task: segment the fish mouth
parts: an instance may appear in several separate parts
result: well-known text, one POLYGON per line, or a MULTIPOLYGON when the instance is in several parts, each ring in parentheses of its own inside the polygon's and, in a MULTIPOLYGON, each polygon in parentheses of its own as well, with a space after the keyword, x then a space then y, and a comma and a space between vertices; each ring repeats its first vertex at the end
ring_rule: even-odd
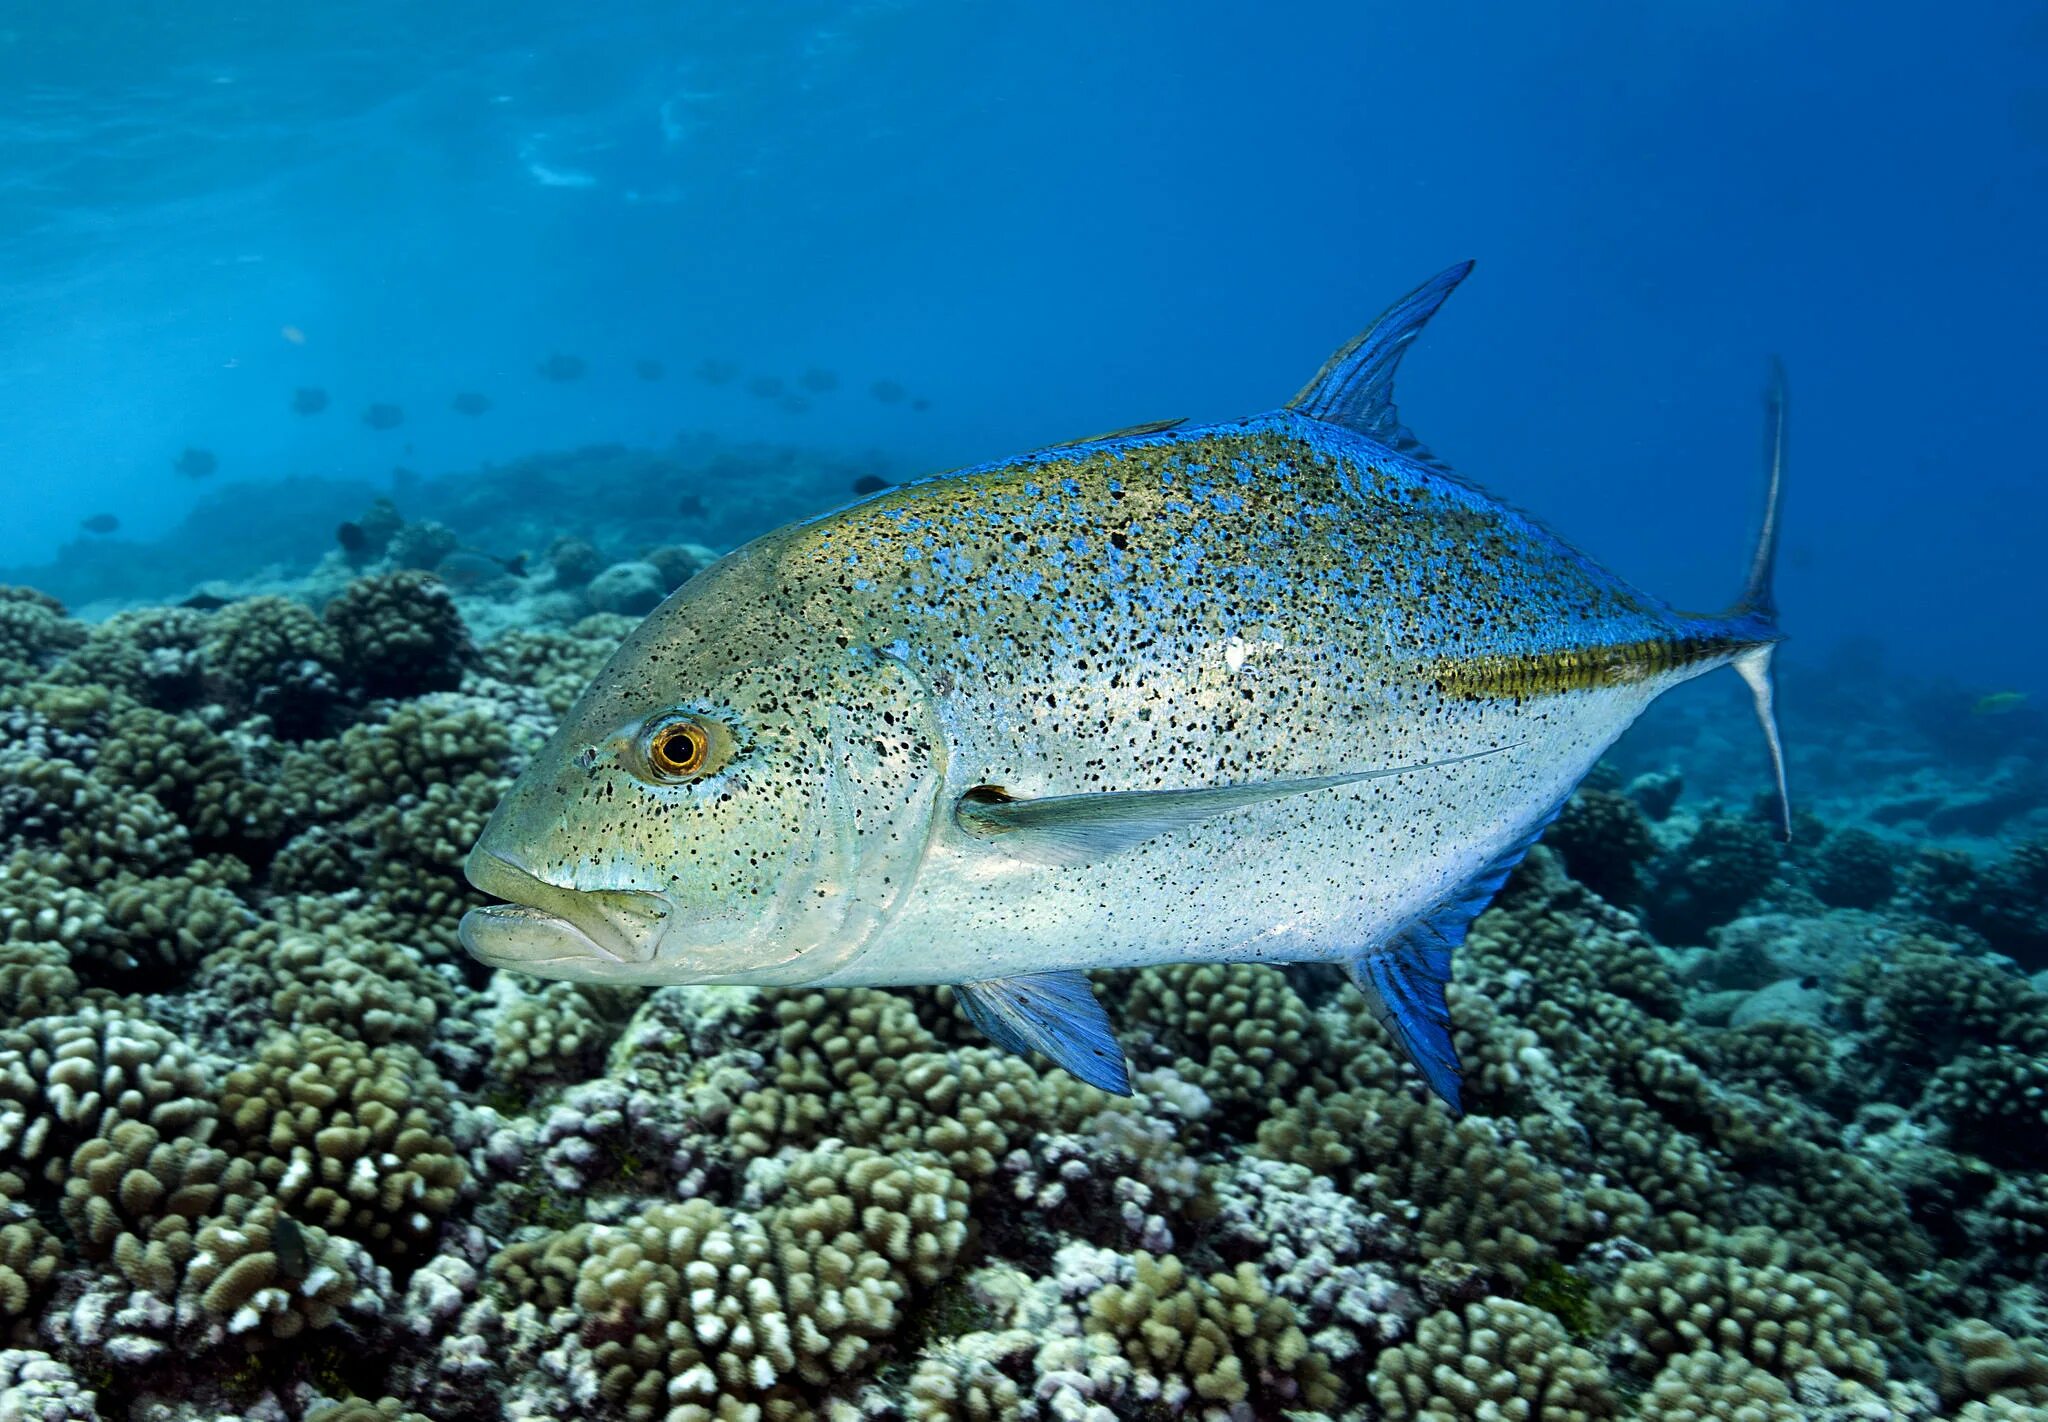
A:
POLYGON ((509 856, 478 847, 465 862, 465 876, 479 891, 510 902, 475 908, 464 914, 458 929, 463 948, 484 964, 551 977, 610 976, 653 961, 669 911, 661 895, 637 890, 586 890, 554 884, 509 856))

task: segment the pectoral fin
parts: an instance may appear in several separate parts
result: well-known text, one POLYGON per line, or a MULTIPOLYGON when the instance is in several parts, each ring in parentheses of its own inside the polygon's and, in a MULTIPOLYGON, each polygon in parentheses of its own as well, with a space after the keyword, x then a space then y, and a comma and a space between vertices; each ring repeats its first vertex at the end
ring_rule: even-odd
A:
POLYGON ((965 793, 955 807, 955 821, 965 833, 1021 861, 1048 866, 1073 866, 1121 853, 1155 836, 1192 826, 1213 816, 1275 800, 1423 770, 1440 768, 1496 754, 1512 747, 1503 747, 1445 759, 1336 775, 1197 789, 1101 793, 1028 799, 1014 798, 997 786, 981 786, 965 793))
POLYGON ((1128 1096, 1131 1091, 1125 1059, 1109 1021, 1084 973, 1070 971, 960 984, 953 988, 970 1020, 997 1045, 1019 1054, 1038 1051, 1085 1082, 1117 1095, 1128 1096))

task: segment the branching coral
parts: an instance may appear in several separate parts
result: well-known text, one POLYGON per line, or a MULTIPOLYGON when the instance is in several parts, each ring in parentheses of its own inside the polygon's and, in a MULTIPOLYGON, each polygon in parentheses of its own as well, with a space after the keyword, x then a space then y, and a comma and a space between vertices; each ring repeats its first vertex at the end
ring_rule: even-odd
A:
POLYGON ((136 706, 114 715, 101 746, 95 772, 114 783, 147 793, 178 818, 201 851, 214 847, 270 844, 282 837, 283 810, 264 784, 249 777, 237 749, 198 719, 136 706))
POLYGON ((89 1006, 67 1016, 38 1019, 0 1035, 0 1168, 11 1164, 60 1184, 73 1151, 88 1138, 108 1135, 121 1120, 142 1121, 169 1135, 204 1139, 214 1114, 209 1079, 188 1048, 165 1028, 112 1009, 89 1006))
POLYGON ((1898 885, 1891 849, 1880 839, 1867 831, 1850 828, 1834 831, 1822 843, 1809 876, 1815 893, 1827 904, 1850 908, 1874 908, 1890 900, 1898 885))
POLYGON ((27 1188, 20 1175, 0 1172, 0 1325, 29 1314, 33 1305, 50 1284, 62 1256, 61 1245, 38 1218, 19 1203, 27 1188))
POLYGON ((1604 1368, 1592 1352, 1573 1344, 1553 1316, 1527 1305, 1496 1298, 1470 1304, 1461 1312, 1446 1310, 1423 1320, 1414 1340, 1381 1353, 1368 1385, 1387 1422, 1586 1422, 1616 1415, 1618 1408, 1604 1368))
POLYGON ((1148 968, 1132 976, 1121 1016, 1135 1029, 1149 1028, 1181 1077, 1199 1085, 1223 1110, 1262 1109, 1266 1103, 1290 1096, 1314 1062, 1329 1057, 1329 1046, 1315 1019, 1279 969, 1255 964, 1204 964, 1148 968))
POLYGON ((465 625, 443 583, 426 572, 404 571, 358 579, 326 607, 325 618, 334 635, 345 665, 357 682, 374 695, 407 695, 434 690, 453 690, 474 653, 465 625))
POLYGON ((342 647, 327 626, 304 604, 282 597, 265 595, 234 602, 210 614, 199 647, 206 669, 240 705, 254 706, 261 695, 316 679, 340 667, 342 647))
POLYGON ((1952 1402, 1968 1399, 1999 1399, 2013 1403, 2048 1404, 2048 1344, 2033 1339, 2017 1340, 1983 1320, 1965 1319, 1938 1334, 1929 1347, 1944 1398, 1952 1402))
POLYGON ((63 603, 31 588, 0 584, 0 667, 11 661, 33 670, 55 655, 83 645, 87 636, 86 626, 68 619, 63 603))
POLYGON ((1269 1295, 1251 1265, 1201 1278, 1190 1275, 1178 1256, 1159 1258, 1143 1253, 1136 1256, 1130 1282, 1107 1284, 1089 1297, 1086 1306, 1088 1332, 1117 1339, 1125 1355, 1137 1366, 1207 1404, 1231 1406, 1259 1397, 1267 1407, 1303 1406, 1313 1409, 1329 1408, 1338 1394, 1328 1359, 1313 1349, 1298 1325, 1292 1304, 1269 1295))
POLYGON ((944 1048, 919 1020, 911 999, 866 989, 841 993, 808 992, 773 996, 778 1027, 772 1079, 742 1097, 727 1124, 731 1143, 743 1157, 771 1153, 779 1144, 808 1144, 834 1133, 853 1143, 885 1151, 924 1150, 942 1154, 956 1173, 976 1182, 990 1177, 1016 1140, 1041 1126, 1080 1124, 1109 1099, 1057 1072, 1048 1078, 1023 1059, 985 1048, 944 1048))
POLYGON ((186 1328, 204 1325, 230 1336, 242 1336, 253 1346, 330 1326, 358 1293, 358 1255, 321 1228, 300 1223, 268 1196, 228 1196, 226 1212, 209 1220, 195 1235, 193 1256, 181 1282, 176 1312, 186 1328))
POLYGON ((895 1158, 834 1147, 797 1158, 760 1211, 735 1213, 700 1200, 656 1207, 625 1226, 599 1227, 578 1240, 589 1251, 574 1291, 583 1342, 589 1347, 606 1396, 629 1418, 710 1417, 727 1401, 762 1403, 772 1417, 804 1415, 803 1394, 870 1367, 873 1348, 895 1330, 911 1290, 949 1274, 966 1239, 964 1184, 933 1160, 895 1158))
POLYGON ((1671 1253, 1625 1267, 1616 1284, 1613 1297, 1635 1339, 1637 1365, 1652 1372, 1668 1358, 1708 1349, 1744 1359, 1787 1378, 1814 1364, 1841 1375, 1876 1381, 1886 1374, 1879 1347, 1859 1328, 1854 1304, 1837 1282, 1768 1262, 1768 1250, 1755 1240, 1737 1244, 1737 1254, 1671 1253))
POLYGON ((1707 930, 1731 920, 1779 877, 1779 857, 1768 827, 1760 821, 1712 815, 1703 820, 1687 844, 1661 867, 1650 897, 1652 923, 1669 942, 1694 943, 1703 941, 1707 930))
POLYGON ((369 1047, 314 1026, 273 1039, 255 1063, 230 1072, 222 1088, 220 1144, 250 1160, 265 1187, 299 1220, 356 1238, 388 1261, 415 1257, 429 1245, 438 1220, 455 1205, 465 1170, 430 1110, 439 1090, 429 1064, 401 1045, 369 1047))
POLYGON ((1634 799, 1617 791, 1586 787, 1574 794, 1543 839, 1561 855, 1571 875, 1610 902, 1626 905, 1635 902, 1641 891, 1641 871, 1655 855, 1658 846, 1645 814, 1634 799))

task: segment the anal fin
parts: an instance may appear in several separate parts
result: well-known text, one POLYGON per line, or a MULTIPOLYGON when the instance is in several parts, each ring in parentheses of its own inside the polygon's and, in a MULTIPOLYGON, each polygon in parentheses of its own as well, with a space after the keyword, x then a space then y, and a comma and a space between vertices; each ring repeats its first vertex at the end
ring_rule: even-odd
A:
POLYGON ((1431 1088, 1455 1112, 1461 1112, 1461 1068, 1454 1043, 1446 994, 1456 949, 1463 944, 1472 924, 1562 809, 1562 801, 1436 906, 1395 934, 1386 944, 1358 953, 1346 965, 1353 982, 1367 998, 1374 1013, 1431 1088))
POLYGON ((1085 1082, 1117 1095, 1130 1096, 1131 1088, 1124 1054, 1085 974, 1071 971, 956 984, 954 990, 972 1023, 1000 1047, 1021 1054, 1037 1051, 1085 1082))

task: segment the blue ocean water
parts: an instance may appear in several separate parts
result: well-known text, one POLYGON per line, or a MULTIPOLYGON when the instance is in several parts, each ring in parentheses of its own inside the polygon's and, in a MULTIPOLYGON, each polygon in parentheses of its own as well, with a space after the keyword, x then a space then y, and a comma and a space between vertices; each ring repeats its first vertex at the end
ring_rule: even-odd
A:
MULTIPOLYGON (((2048 5, 0 4, 0 1422, 2042 1422, 2048 1416, 2048 5), (1506 579, 1539 610, 1535 648, 1471 651, 1379 681, 1395 756, 1273 788, 1248 747, 1300 712, 1255 676, 1136 708, 1127 649, 935 641, 1003 687, 827 635, 825 591, 736 647, 726 622, 655 641, 604 696, 578 703, 642 616, 756 534, 887 486, 1101 431, 1270 411, 1417 283, 1477 260, 1400 368, 1400 414, 1438 456, 1673 605, 1723 609, 1749 571, 1765 482, 1765 393, 1774 359, 1791 382, 1776 684, 1790 763, 1789 837, 1749 692, 1721 671, 1675 690, 1516 818, 1487 800, 1525 746, 1561 765, 1639 678, 1769 633, 1756 607, 1689 643, 1586 595, 1580 622, 1547 617, 1589 585, 1572 558, 1506 579), (976 980, 1059 937, 1059 911, 1180 924, 1221 960, 976 980), (1027 931, 1001 944, 966 933, 881 985, 820 989, 804 976, 951 894, 1027 931), (1295 823, 1277 846, 1239 812, 1458 768, 1476 789, 1383 815, 1385 866, 1350 821, 1295 823), (1278 961, 1345 913, 1417 914, 1345 963, 1278 961), (1054 878, 1175 835, 1185 857, 1082 895, 1054 878)), ((1510 527, 1464 502, 1470 548, 1422 555, 1478 586, 1419 596, 1426 630, 1512 622, 1484 553, 1510 527)), ((974 533, 904 558, 972 585, 974 533)), ((1025 594, 1089 565, 1072 542, 1011 576, 1025 594)), ((1221 650, 1234 678, 1287 630, 1248 627, 1221 650)))
POLYGON ((448 470, 587 441, 664 442, 683 429, 887 454, 901 468, 941 468, 1144 418, 1238 414, 1275 405, 1389 298, 1457 258, 1481 267, 1403 377, 1410 422, 1453 461, 1647 588, 1686 604, 1719 605, 1736 581, 1756 495, 1757 398, 1771 352, 1792 370, 1796 427, 1783 601, 1802 643, 1874 638, 1913 670, 1936 666, 1994 686, 2038 684, 2042 601, 2033 560, 2041 464, 2033 417, 2042 366, 2048 23, 2038 5, 1975 6, 1932 25, 1922 5, 1866 6, 1853 21, 1797 5, 1314 6, 1260 21, 1233 7, 610 5, 595 19, 555 5, 349 3, 308 15, 208 2, 168 9, 92 5, 9 19, 1 39, 0 398, 11 500, 0 564, 40 563, 91 514, 115 511, 131 536, 159 536, 207 489, 170 471, 187 445, 218 453, 218 480, 448 470), (814 366, 840 374, 842 389, 799 415, 687 374, 706 358, 793 381, 814 366), (589 361, 585 380, 552 385, 533 368, 557 350, 589 361), (931 402, 923 413, 865 398, 874 380, 895 380, 931 402), (401 405, 407 423, 380 434, 356 419, 372 401, 401 405), (298 385, 332 392, 322 419, 289 412, 298 385), (496 401, 476 420, 447 407, 468 388, 496 401), (636 380, 634 360, 661 360, 666 379, 636 380))

